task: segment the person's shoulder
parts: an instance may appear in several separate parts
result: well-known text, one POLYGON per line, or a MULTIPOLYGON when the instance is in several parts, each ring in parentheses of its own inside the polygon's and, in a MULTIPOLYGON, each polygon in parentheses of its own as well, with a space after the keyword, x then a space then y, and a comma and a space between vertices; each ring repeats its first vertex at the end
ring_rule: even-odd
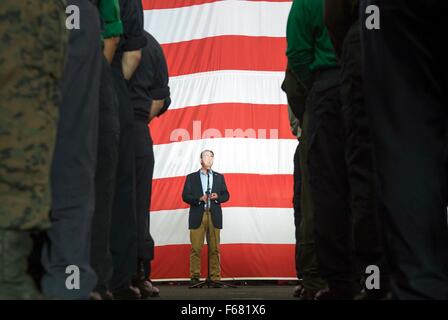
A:
POLYGON ((151 45, 155 44, 160 45, 159 43, 152 34, 145 30, 144 31, 144 35, 148 42, 148 44, 153 44, 151 45))
POLYGON ((192 177, 198 174, 198 171, 194 171, 196 172, 193 172, 187 175, 187 179, 192 177))
POLYGON ((223 177, 223 174, 220 173, 216 171, 213 171, 214 176, 219 176, 223 177))
POLYGON ((160 44, 154 36, 149 33, 145 30, 144 33, 144 37, 146 40, 146 44, 143 50, 144 53, 153 59, 160 59, 162 56, 164 59, 164 55, 163 50, 160 44))
POLYGON ((323 7, 323 1, 309 0, 294 0, 292 6, 291 5, 291 10, 297 14, 306 14, 313 13, 322 9, 323 7))
POLYGON ((153 49, 160 50, 164 51, 163 50, 160 44, 156 38, 150 33, 147 31, 145 29, 143 34, 146 40, 146 47, 151 50, 155 50, 153 49))

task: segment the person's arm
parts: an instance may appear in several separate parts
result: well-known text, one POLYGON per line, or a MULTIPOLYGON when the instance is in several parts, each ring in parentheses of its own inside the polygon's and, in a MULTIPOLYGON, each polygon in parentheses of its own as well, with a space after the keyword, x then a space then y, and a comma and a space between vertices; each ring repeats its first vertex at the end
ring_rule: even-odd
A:
POLYGON ((288 63, 287 69, 285 72, 285 77, 283 82, 281 86, 282 89, 286 94, 289 107, 297 119, 303 119, 303 115, 305 111, 306 102, 308 91, 305 87, 300 84, 297 77, 290 68, 288 63))
POLYGON ((158 116, 160 112, 164 106, 164 99, 160 100, 153 100, 151 106, 149 120, 149 122, 157 116, 158 116))
POLYGON ((347 33, 351 26, 357 19, 356 8, 356 1, 352 0, 325 0, 324 11, 324 21, 327 28, 333 45, 339 58, 342 52, 343 43, 347 33))
POLYGON ((130 79, 139 65, 142 57, 141 49, 146 45, 146 38, 144 37, 143 20, 143 12, 141 0, 127 0, 122 13, 122 19, 124 26, 124 31, 125 39, 123 47, 122 66, 123 75, 126 80, 130 79))
POLYGON ((123 32, 123 25, 120 16, 120 9, 118 0, 100 0, 98 3, 98 7, 99 13, 103 22, 104 28, 102 35, 104 42, 104 46, 103 51, 104 55, 109 63, 111 63, 119 42, 121 36, 123 32))
POLYGON ((153 42, 155 46, 154 52, 154 67, 155 71, 154 76, 154 84, 152 88, 150 93, 152 98, 156 100, 163 100, 163 105, 156 111, 155 116, 159 117, 168 110, 171 103, 169 83, 169 76, 167 63, 162 49, 156 40, 151 36, 153 42))
POLYGON ((104 40, 104 44, 103 53, 109 64, 111 64, 112 61, 119 43, 120 37, 113 37, 109 38, 105 38, 104 40))
POLYGON ((295 0, 292 4, 287 23, 287 53, 289 67, 293 70, 301 84, 308 90, 311 86, 311 74, 309 66, 314 60, 314 47, 312 13, 309 9, 308 4, 309 1, 317 1, 315 0, 295 0))
POLYGON ((221 203, 227 202, 229 200, 230 196, 226 185, 224 176, 222 174, 222 182, 223 186, 219 193, 218 192, 218 196, 217 200, 221 203))
POLYGON ((122 62, 122 69, 123 75, 126 80, 130 80, 135 71, 138 67, 140 63, 141 59, 141 51, 139 48, 138 50, 130 51, 126 51, 123 53, 122 62))
POLYGON ((202 196, 201 199, 199 199, 195 198, 192 192, 190 177, 188 176, 187 176, 182 194, 182 198, 184 202, 193 206, 199 206, 201 203, 202 196))
POLYGON ((168 97, 164 99, 164 102, 162 107, 157 115, 157 117, 159 117, 165 113, 168 109, 171 104, 171 99, 168 95, 168 97))
POLYGON ((288 116, 290 124, 292 134, 297 137, 300 137, 301 128, 300 127, 300 122, 298 118, 295 115, 290 105, 288 105, 288 116))
POLYGON ((167 93, 158 94, 154 94, 154 90, 151 91, 152 101, 151 105, 149 121, 150 121, 155 117, 159 117, 167 111, 171 103, 171 99, 169 95, 169 88, 165 88, 167 89, 159 92, 165 92, 167 93))

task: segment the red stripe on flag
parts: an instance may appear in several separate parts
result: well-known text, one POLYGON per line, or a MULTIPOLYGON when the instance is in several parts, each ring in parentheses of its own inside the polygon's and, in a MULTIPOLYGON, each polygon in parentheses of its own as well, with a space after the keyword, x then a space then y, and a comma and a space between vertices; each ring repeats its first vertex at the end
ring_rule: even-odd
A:
POLYGON ((143 10, 163 9, 178 8, 190 6, 203 4, 217 2, 221 0, 142 0, 143 10))
MULTIPOLYGON (((230 195, 230 200, 222 205, 224 207, 249 207, 272 208, 291 208, 293 195, 293 175, 268 175, 246 174, 225 174, 225 179, 230 195)), ((151 204, 151 211, 171 210, 187 208, 190 206, 182 201, 182 193, 185 181, 185 177, 173 177, 153 180, 153 195, 171 195, 167 197, 163 196, 152 197, 151 204)))
POLYGON ((205 139, 212 136, 216 138, 222 137, 235 138, 280 139, 295 139, 290 130, 287 105, 261 105, 234 103, 223 103, 169 110, 162 117, 153 119, 150 126, 154 144, 165 144, 179 141, 205 139))
POLYGON ((162 45, 169 67, 170 76, 175 76, 203 72, 221 70, 242 70, 265 71, 285 71, 287 60, 285 55, 286 49, 286 39, 283 37, 261 37, 239 36, 216 36, 202 39, 166 44, 162 45))
MULTIPOLYGON (((143 8, 144 10, 163 9, 178 8, 209 3, 219 2, 223 0, 142 0, 143 8)), ((290 2, 293 0, 247 0, 251 1, 278 2, 290 2)))
MULTIPOLYGON (((296 278, 295 261, 295 244, 225 244, 220 246, 221 252, 221 274, 222 278, 278 278, 280 274, 284 278, 296 278)), ((151 279, 159 279, 189 279, 189 267, 190 245, 172 245, 166 246, 155 247, 155 258, 152 263, 151 279)), ((207 247, 205 246, 201 253, 201 277, 207 277, 207 247)))

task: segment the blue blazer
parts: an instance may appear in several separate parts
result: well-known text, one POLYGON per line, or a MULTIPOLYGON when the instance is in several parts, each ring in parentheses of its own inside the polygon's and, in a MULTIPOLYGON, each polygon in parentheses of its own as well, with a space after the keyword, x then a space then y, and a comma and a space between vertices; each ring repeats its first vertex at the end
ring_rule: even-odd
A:
MULTIPOLYGON (((189 216, 189 229, 196 229, 200 227, 205 209, 205 201, 198 201, 203 195, 202 186, 200 176, 200 171, 188 174, 186 178, 182 195, 182 200, 190 205, 189 216)), ((212 200, 210 208, 211 212, 212 222, 215 228, 222 229, 222 214, 221 203, 228 201, 230 196, 225 181, 224 176, 212 170, 213 176, 213 183, 211 193, 218 193, 218 199, 212 200)))

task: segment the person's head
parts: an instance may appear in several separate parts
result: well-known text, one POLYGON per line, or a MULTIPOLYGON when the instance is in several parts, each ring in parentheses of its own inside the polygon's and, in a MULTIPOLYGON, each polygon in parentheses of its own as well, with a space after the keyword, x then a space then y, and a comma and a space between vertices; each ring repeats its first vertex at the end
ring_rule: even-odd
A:
POLYGON ((213 151, 209 150, 205 150, 201 152, 200 157, 200 162, 203 169, 211 169, 211 168, 213 165, 214 155, 213 151))

